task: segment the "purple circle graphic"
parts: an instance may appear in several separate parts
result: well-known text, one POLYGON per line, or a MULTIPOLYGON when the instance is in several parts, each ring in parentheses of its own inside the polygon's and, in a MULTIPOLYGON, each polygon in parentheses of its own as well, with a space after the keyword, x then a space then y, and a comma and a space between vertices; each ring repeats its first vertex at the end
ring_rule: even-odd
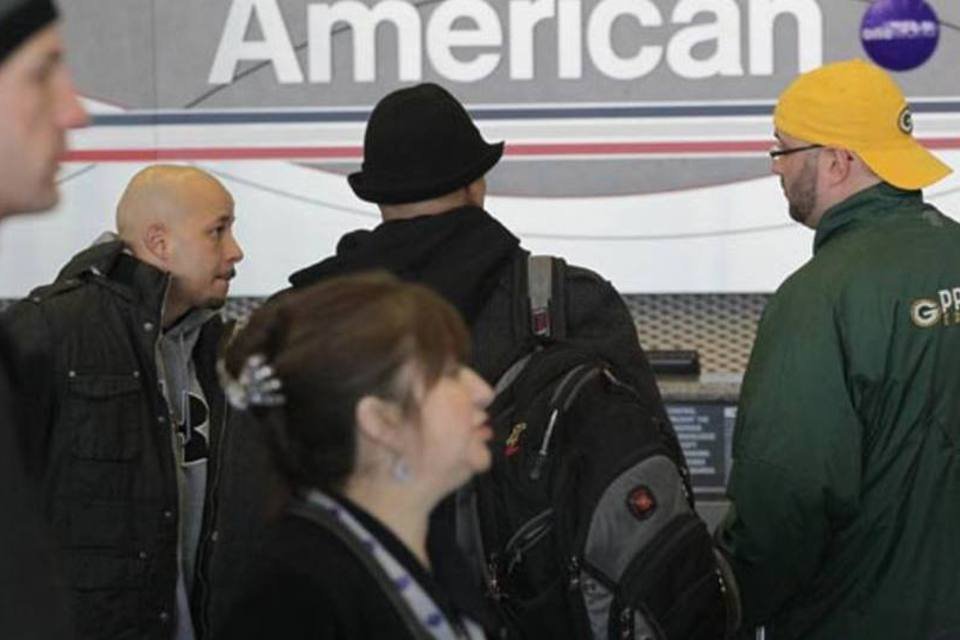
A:
POLYGON ((875 63, 889 70, 902 71, 913 69, 925 63, 935 51, 939 40, 940 26, 937 15, 924 0, 875 0, 866 12, 861 23, 860 34, 864 49, 875 63))

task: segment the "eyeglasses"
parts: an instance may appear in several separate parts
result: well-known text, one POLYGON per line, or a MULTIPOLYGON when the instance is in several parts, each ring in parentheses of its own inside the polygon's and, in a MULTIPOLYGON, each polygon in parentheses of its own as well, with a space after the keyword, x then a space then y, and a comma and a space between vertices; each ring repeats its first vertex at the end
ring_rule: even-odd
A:
POLYGON ((782 148, 778 145, 776 145, 769 150, 768 153, 771 159, 775 159, 787 155, 800 152, 823 147, 821 144, 812 144, 804 146, 791 148, 782 148))

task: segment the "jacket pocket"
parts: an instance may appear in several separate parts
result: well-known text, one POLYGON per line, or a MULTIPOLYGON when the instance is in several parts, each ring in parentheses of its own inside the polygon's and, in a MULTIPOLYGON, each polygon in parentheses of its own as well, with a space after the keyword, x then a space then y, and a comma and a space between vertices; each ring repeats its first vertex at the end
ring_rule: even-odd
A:
POLYGON ((109 638, 113 639, 145 637, 139 626, 142 622, 139 615, 145 586, 146 565, 143 561, 115 550, 111 551, 68 550, 64 555, 64 560, 68 583, 72 591, 75 619, 79 639, 109 638))
POLYGON ((135 459, 142 449, 142 437, 141 422, 144 409, 144 394, 139 376, 135 373, 123 374, 71 374, 68 379, 63 419, 72 433, 71 451, 76 458, 95 460, 120 461, 135 459))
POLYGON ((133 554, 114 549, 68 549, 64 552, 67 577, 70 587, 76 591, 135 590, 144 587, 144 578, 148 566, 146 561, 133 554))

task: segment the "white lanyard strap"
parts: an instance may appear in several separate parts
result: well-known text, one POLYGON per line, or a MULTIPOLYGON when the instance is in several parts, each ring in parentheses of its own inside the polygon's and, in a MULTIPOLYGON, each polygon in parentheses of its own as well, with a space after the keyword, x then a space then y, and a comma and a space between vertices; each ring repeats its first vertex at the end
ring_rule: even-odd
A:
MULTIPOLYGON (((426 591, 417 581, 401 564, 346 508, 329 495, 314 489, 304 495, 306 501, 324 510, 352 534, 383 570, 398 593, 426 630, 437 640, 460 640, 464 637, 455 631, 454 627, 426 591)), ((483 638, 484 636, 478 625, 466 619, 464 626, 464 630, 470 640, 483 638)))

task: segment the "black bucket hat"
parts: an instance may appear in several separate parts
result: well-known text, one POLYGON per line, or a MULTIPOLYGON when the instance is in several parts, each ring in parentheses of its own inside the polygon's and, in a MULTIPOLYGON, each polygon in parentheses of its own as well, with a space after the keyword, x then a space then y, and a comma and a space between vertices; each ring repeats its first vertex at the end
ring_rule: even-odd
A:
POLYGON ((49 0, 0 0, 0 64, 16 49, 38 31, 45 27, 57 18, 57 11, 55 5, 49 0))
POLYGON ((349 183, 356 195, 363 200, 380 204, 399 204, 421 201, 447 194, 469 184, 489 171, 502 157, 504 143, 490 144, 485 141, 460 102, 446 90, 436 84, 425 83, 390 93, 377 104, 368 121, 364 138, 364 160, 360 171, 349 175, 349 183))

